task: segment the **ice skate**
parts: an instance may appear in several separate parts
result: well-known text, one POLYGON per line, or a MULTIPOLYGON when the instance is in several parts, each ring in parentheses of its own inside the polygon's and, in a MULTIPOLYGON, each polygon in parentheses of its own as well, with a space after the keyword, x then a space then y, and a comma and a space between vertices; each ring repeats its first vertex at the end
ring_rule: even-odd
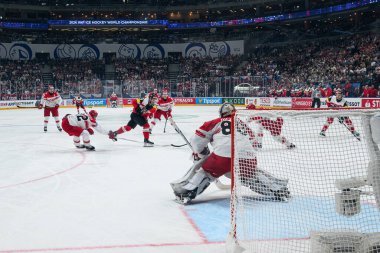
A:
POLYGON ((86 145, 85 148, 90 151, 95 151, 95 147, 91 145, 86 145))
POLYGON ((155 144, 148 139, 144 139, 144 147, 153 147, 154 145, 155 144))

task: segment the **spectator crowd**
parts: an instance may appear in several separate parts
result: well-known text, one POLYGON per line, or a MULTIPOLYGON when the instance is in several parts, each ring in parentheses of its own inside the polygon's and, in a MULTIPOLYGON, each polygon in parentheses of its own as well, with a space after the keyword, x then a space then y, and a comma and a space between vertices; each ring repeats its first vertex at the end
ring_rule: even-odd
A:
POLYGON ((113 59, 107 63, 103 60, 64 59, 58 60, 38 60, 22 61, 0 60, 0 91, 2 100, 17 99, 25 99, 37 97, 42 93, 48 84, 52 83, 64 95, 72 95, 85 94, 98 97, 106 95, 104 86, 109 86, 105 80, 113 80, 111 87, 117 85, 123 96, 134 96, 151 91, 155 88, 170 88, 173 95, 184 96, 247 96, 306 97, 311 96, 313 89, 320 89, 323 96, 330 96, 335 89, 342 89, 346 97, 379 97, 378 91, 380 80, 380 70, 379 55, 380 41, 377 34, 369 33, 365 34, 347 35, 325 39, 285 44, 279 46, 259 45, 247 56, 202 57, 182 58, 178 59, 178 71, 174 71, 178 76, 172 76, 173 72, 169 70, 169 59, 113 59), (248 83, 253 88, 246 92, 235 88, 241 83, 248 83))

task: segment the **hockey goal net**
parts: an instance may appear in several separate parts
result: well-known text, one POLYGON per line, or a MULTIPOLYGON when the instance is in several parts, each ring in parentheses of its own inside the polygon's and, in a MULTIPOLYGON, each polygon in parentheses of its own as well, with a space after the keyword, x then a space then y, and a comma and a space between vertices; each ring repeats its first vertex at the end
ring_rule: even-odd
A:
POLYGON ((377 143, 373 136, 380 133, 372 124, 378 111, 370 110, 307 110, 303 111, 281 110, 276 111, 238 110, 232 119, 232 161, 231 228, 227 242, 227 252, 287 253, 292 252, 335 253, 335 252, 366 253, 380 252, 380 155, 377 143))

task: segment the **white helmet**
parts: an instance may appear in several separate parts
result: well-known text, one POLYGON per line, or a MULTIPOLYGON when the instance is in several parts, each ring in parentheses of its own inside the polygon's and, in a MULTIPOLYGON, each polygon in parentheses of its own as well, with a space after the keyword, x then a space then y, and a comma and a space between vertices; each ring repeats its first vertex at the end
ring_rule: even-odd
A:
POLYGON ((236 110, 233 104, 229 103, 230 102, 226 102, 224 103, 223 103, 219 109, 219 111, 220 117, 224 117, 229 116, 234 112, 236 111, 236 110))

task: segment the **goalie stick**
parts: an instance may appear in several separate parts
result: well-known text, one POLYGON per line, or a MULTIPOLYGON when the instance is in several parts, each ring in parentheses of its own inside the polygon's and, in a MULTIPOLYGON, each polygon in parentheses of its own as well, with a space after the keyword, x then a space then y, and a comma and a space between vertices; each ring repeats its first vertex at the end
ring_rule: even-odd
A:
MULTIPOLYGON (((185 141, 187 145, 188 145, 192 152, 194 152, 194 150, 192 146, 185 136, 179 128, 172 118, 169 118, 169 120, 177 132, 177 133, 181 135, 181 136, 185 141)), ((215 179, 215 181, 214 182, 218 189, 219 188, 221 190, 229 190, 231 186, 232 185, 227 185, 222 183, 219 179, 215 179)))

